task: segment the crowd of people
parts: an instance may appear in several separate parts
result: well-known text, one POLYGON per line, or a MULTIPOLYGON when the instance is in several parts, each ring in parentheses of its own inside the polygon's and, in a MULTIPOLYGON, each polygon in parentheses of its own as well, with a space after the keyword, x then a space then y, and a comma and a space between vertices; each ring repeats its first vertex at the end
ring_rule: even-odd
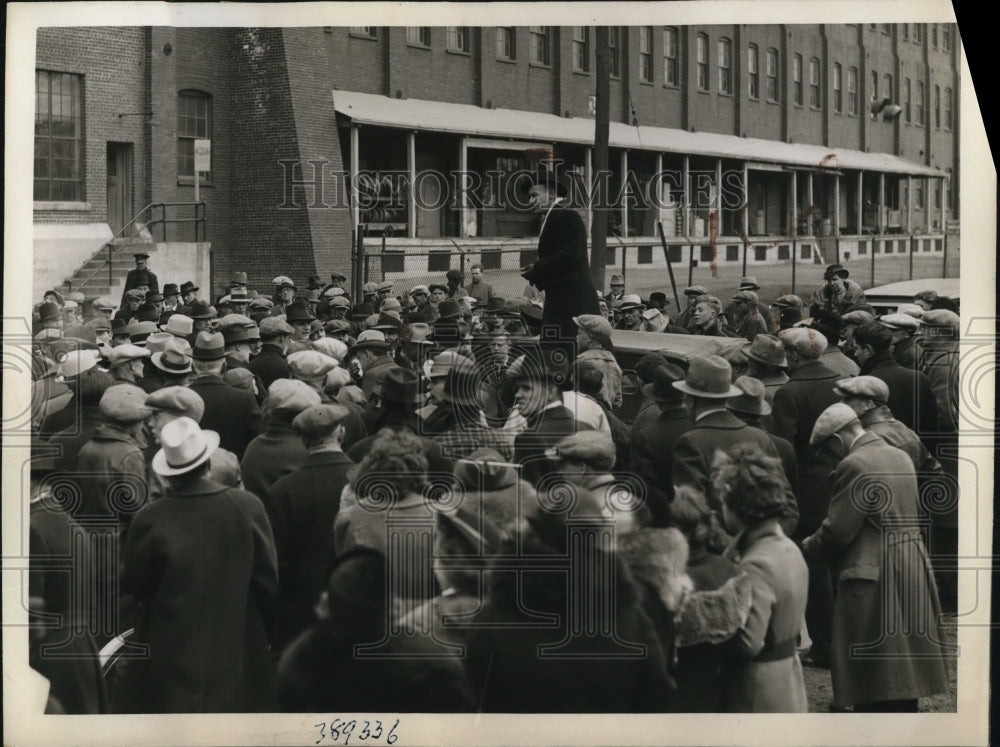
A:
POLYGON ((529 284, 521 298, 503 299, 477 266, 448 272, 444 282, 401 289, 391 282, 369 283, 352 299, 343 273, 299 287, 286 275, 255 291, 238 271, 213 303, 191 281, 161 285, 142 254, 119 302, 47 292, 36 308, 32 381, 31 540, 31 663, 52 682, 49 712, 86 713, 333 711, 651 712, 808 711, 802 665, 831 669, 834 710, 917 711, 919 699, 948 689, 939 614, 954 604, 955 582, 936 560, 957 550, 956 511, 957 384, 959 316, 955 302, 924 291, 892 314, 877 316, 845 268, 833 264, 813 297, 781 296, 765 303, 755 278, 744 277, 727 300, 696 286, 683 290, 687 306, 672 313, 665 294, 631 295, 618 275, 596 305, 551 324, 556 289, 529 284), (628 424, 616 415, 629 391, 612 340, 622 330, 745 338, 737 357, 671 355, 669 339, 634 368, 642 384, 638 413, 628 424))

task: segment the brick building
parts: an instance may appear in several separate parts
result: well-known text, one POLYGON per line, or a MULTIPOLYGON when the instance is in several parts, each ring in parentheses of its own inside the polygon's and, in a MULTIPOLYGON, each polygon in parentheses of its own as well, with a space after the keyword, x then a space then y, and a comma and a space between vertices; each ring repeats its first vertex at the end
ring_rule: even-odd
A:
MULTIPOLYGON (((261 289, 279 270, 299 280, 351 267, 353 227, 370 237, 385 235, 388 251, 428 253, 455 240, 482 253, 537 233, 534 218, 511 205, 512 177, 547 153, 586 180, 591 179, 595 66, 594 27, 41 28, 37 36, 35 209, 36 287, 59 284, 97 252, 147 205, 194 201, 193 140, 211 139, 211 170, 200 177, 206 273, 216 295, 231 272, 244 269, 261 289), (464 190, 454 180, 455 171, 471 174, 464 190), (362 188, 347 193, 347 176, 362 188)), ((750 247, 754 261, 788 261, 788 238, 801 239, 802 258, 941 250, 945 227, 958 217, 958 30, 950 24, 900 24, 623 27, 612 29, 610 194, 620 199, 612 223, 616 236, 641 243, 663 222, 674 262, 706 241, 713 224, 728 262, 750 247), (659 182, 657 203, 628 200, 626 187, 644 192, 659 182)), ((152 242, 192 241, 195 223, 156 223, 153 209, 139 217, 152 242)), ((164 209, 176 220, 195 217, 189 204, 164 209)), ((630 262, 656 264, 641 252, 630 262)), ((170 266, 166 252, 152 266, 170 266)))

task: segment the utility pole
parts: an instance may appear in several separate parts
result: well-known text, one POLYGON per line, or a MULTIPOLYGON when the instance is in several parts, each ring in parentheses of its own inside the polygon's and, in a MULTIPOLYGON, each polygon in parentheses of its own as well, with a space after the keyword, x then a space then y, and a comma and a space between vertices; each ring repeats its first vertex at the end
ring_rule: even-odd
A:
POLYGON ((609 159, 608 148, 610 124, 610 93, 609 27, 599 26, 596 30, 595 48, 596 52, 596 99, 594 152, 592 182, 589 186, 591 200, 597 199, 597 205, 592 204, 593 214, 591 232, 590 270, 596 289, 603 290, 605 286, 605 275, 609 194, 610 184, 607 179, 609 159), (608 189, 600 189, 602 184, 608 189))

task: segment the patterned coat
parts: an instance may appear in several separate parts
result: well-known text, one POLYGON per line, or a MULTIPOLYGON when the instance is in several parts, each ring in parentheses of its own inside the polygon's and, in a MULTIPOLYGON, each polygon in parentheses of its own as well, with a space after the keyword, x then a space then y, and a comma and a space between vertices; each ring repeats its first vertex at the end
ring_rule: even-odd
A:
POLYGON ((839 578, 834 613, 831 661, 835 705, 844 706, 884 700, 913 699, 947 691, 948 685, 943 649, 937 623, 940 606, 929 558, 920 534, 916 479, 909 456, 872 433, 864 433, 854 442, 833 473, 829 512, 819 529, 802 543, 805 556, 830 560, 839 578))

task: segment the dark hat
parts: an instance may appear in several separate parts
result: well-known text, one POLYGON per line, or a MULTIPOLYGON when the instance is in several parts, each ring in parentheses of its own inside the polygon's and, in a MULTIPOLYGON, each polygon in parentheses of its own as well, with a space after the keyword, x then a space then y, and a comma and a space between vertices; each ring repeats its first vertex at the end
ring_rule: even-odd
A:
POLYGON ((456 300, 450 299, 442 300, 438 307, 439 318, 433 323, 452 321, 456 320, 462 316, 461 308, 456 300))
POLYGON ((674 382, 683 381, 685 377, 684 370, 673 364, 664 362, 657 365, 653 371, 651 383, 643 385, 642 390, 645 395, 651 399, 658 402, 683 400, 683 393, 673 386, 674 382))
POLYGON ((488 492, 493 492, 514 486, 518 483, 517 469, 513 465, 508 463, 500 453, 492 449, 481 448, 471 453, 466 458, 457 460, 454 467, 454 474, 462 486, 471 491, 481 490, 488 492))
POLYGON ((149 286, 151 282, 149 274, 145 272, 137 272, 133 277, 133 281, 136 287, 143 285, 149 286))
POLYGON ((245 285, 247 284, 247 272, 234 272, 230 281, 232 284, 245 285))
POLYGON ((249 328, 241 324, 231 324, 222 328, 221 331, 226 345, 231 345, 240 342, 248 342, 251 338, 249 328))
POLYGON ((660 291, 656 291, 651 293, 650 294, 649 299, 651 303, 656 302, 660 303, 663 308, 671 304, 665 293, 660 291))
POLYGON ((39 307, 39 317, 42 322, 51 321, 58 321, 61 317, 60 309, 57 304, 50 302, 44 302, 39 307))
POLYGON ((307 307, 304 303, 296 302, 289 305, 285 308, 285 317, 287 322, 291 324, 293 323, 310 322, 315 318, 310 313, 307 307))
POLYGON ((157 323, 159 320, 160 314, 154 305, 148 302, 141 305, 135 312, 135 316, 138 321, 147 321, 157 323))
POLYGON ((749 276, 745 276, 740 279, 738 290, 748 290, 755 291, 761 289, 755 277, 749 276))
POLYGON ((557 196, 566 196, 569 192, 566 182, 565 174, 556 172, 552 169, 541 166, 531 177, 531 185, 543 185, 556 192, 557 196))
POLYGON ((829 339, 834 338, 838 338, 844 326, 842 319, 838 314, 824 308, 819 308, 814 311, 810 325, 814 329, 818 331, 829 339))
POLYGON ((111 320, 112 334, 115 335, 129 334, 128 329, 128 325, 125 319, 118 317, 111 320))
POLYGON ((323 404, 310 407, 298 413, 292 421, 292 427, 303 437, 308 440, 315 440, 331 434, 342 422, 350 416, 350 411, 342 405, 330 404, 323 404))
POLYGON ((347 276, 339 272, 333 272, 330 276, 332 283, 336 285, 344 282, 348 279, 347 276))
POLYGON ((393 366, 387 369, 382 380, 374 389, 374 393, 383 400, 399 403, 415 403, 418 398, 418 376, 414 371, 398 366, 393 366))
POLYGON ((225 357, 225 343, 223 335, 219 333, 202 331, 198 333, 193 347, 192 358, 196 360, 216 360, 225 357))
POLYGON ((177 285, 174 283, 168 283, 163 286, 162 294, 163 296, 180 295, 180 292, 177 285))
POLYGON ((428 285, 428 290, 432 293, 436 290, 440 290, 446 293, 448 292, 447 286, 442 284, 436 283, 432 283, 428 285))
POLYGON ((349 315, 351 318, 357 321, 362 321, 373 314, 374 314, 374 306, 370 303, 365 302, 354 305, 349 315))
POLYGON ((491 296, 486 305, 483 311, 486 314, 492 314, 504 311, 506 307, 506 301, 501 297, 495 296, 491 296))
POLYGON ((388 313, 384 311, 378 314, 377 324, 372 328, 385 331, 394 331, 400 335, 404 329, 404 323, 393 313, 388 313))
POLYGON ((849 271, 840 264, 835 262, 834 264, 828 265, 824 273, 823 279, 827 280, 835 276, 846 278, 849 276, 849 271))
POLYGON ((194 283, 190 281, 186 281, 181 285, 180 290, 180 294, 183 295, 187 293, 192 291, 196 291, 201 290, 194 283))
POLYGON ((697 296, 706 295, 707 291, 705 287, 698 285, 693 285, 695 286, 690 286, 684 289, 683 293, 687 296, 697 296))
POLYGON ((727 401, 726 405, 729 410, 752 415, 765 416, 771 413, 771 406, 765 399, 766 389, 761 380, 748 376, 739 376, 733 384, 736 388, 740 390, 741 394, 731 398, 727 401))
POLYGON ((324 330, 327 334, 338 334, 344 332, 349 333, 351 330, 351 324, 345 320, 341 319, 334 319, 325 322, 323 326, 324 330))
POLYGON ((768 334, 757 334, 752 342, 747 343, 741 346, 741 351, 746 358, 764 364, 783 368, 787 367, 787 361, 783 344, 778 337, 768 334))
POLYGON ((447 374, 443 395, 445 401, 461 405, 481 405, 479 394, 479 388, 480 384, 477 367, 472 361, 466 358, 459 358, 447 374))
POLYGON ((684 380, 673 382, 673 387, 689 395, 705 398, 726 398, 739 395, 741 391, 732 386, 731 381, 732 368, 727 360, 715 354, 703 357, 692 357, 684 380))
POLYGON ((543 308, 534 304, 528 303, 520 306, 519 309, 520 315, 527 320, 539 323, 542 321, 543 315, 543 308))
POLYGON ((208 302, 200 300, 196 300, 191 303, 188 316, 193 319, 208 319, 212 318, 216 315, 214 310, 208 302))
POLYGON ((446 279, 451 280, 462 281, 464 278, 464 274, 461 270, 455 269, 449 269, 446 274, 446 279))
POLYGON ((146 296, 146 302, 149 304, 153 304, 164 301, 163 295, 159 293, 151 293, 146 296))
POLYGON ((133 255, 135 259, 148 259, 150 255, 148 253, 142 252, 138 252, 140 253, 134 253, 133 255))
POLYGON ((506 378, 512 381, 526 380, 547 380, 558 385, 562 390, 569 387, 571 375, 570 354, 573 343, 568 344, 560 342, 531 340, 521 346, 524 354, 513 362, 505 373, 506 378))

